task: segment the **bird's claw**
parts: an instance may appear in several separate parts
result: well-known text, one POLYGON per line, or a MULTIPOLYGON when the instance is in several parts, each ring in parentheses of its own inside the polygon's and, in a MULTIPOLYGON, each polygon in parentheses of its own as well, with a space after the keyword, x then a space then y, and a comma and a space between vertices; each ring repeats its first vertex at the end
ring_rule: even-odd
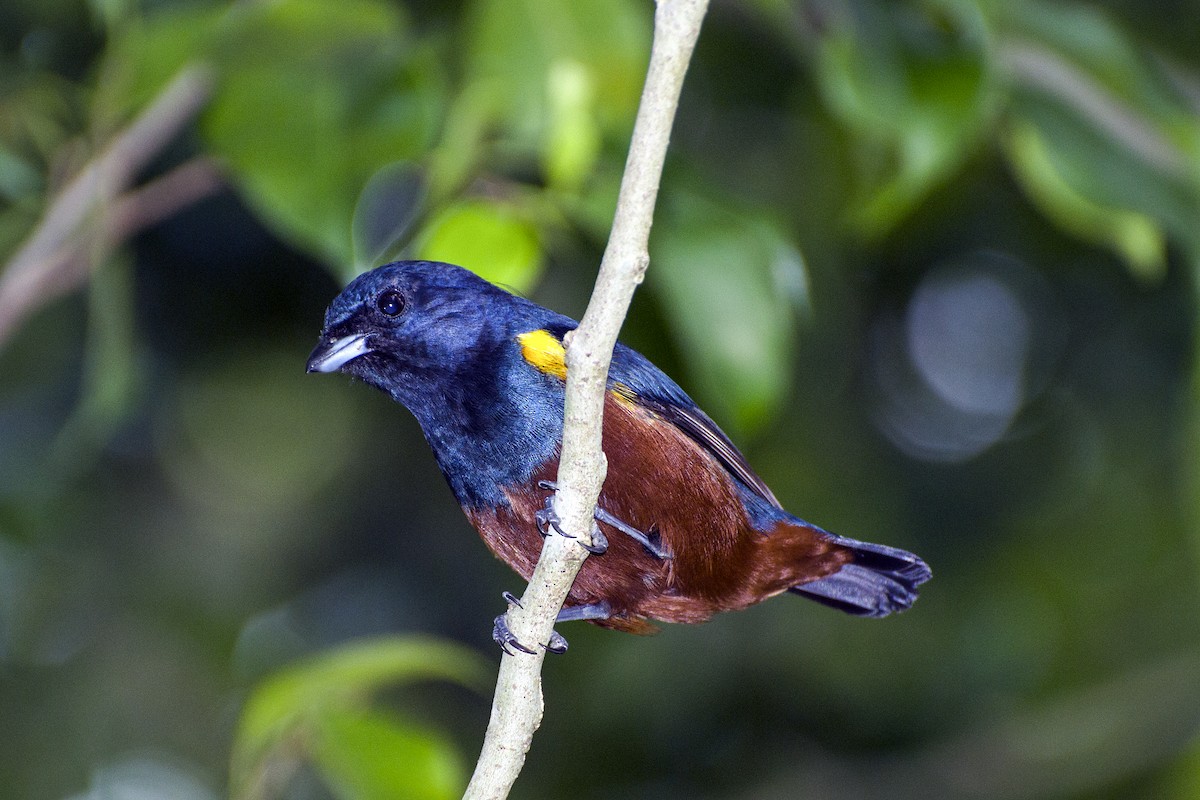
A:
POLYGON ((545 537, 552 531, 565 538, 572 539, 576 537, 563 531, 560 526, 560 519, 553 507, 553 495, 546 497, 542 508, 535 512, 535 523, 540 534, 545 537))
POLYGON ((564 654, 568 648, 568 641, 556 631, 552 629, 549 643, 543 646, 547 652, 558 655, 564 654))
POLYGON ((606 537, 597 524, 593 520, 591 535, 591 545, 580 542, 581 546, 590 553, 594 555, 601 555, 608 551, 608 542, 606 537))
MULTIPOLYGON (((503 652, 511 656, 517 651, 532 655, 535 651, 521 643, 509 626, 506 613, 495 617, 493 631, 493 640, 499 645, 503 652)), ((556 631, 552 630, 549 643, 540 646, 548 652, 554 654, 564 654, 568 648, 567 640, 556 631)), ((501 594, 508 605, 523 608, 519 599, 510 592, 506 591, 501 594)))
MULTIPOLYGON (((543 507, 535 513, 535 523, 540 534, 545 537, 552 531, 565 538, 578 540, 576 537, 563 531, 560 525, 560 520, 553 506, 554 496, 550 495, 545 498, 543 507)), ((593 523, 591 539, 591 544, 579 543, 583 548, 593 555, 600 555, 606 552, 608 548, 608 542, 602 531, 593 523)), ((548 481, 538 481, 539 488, 552 490, 556 488, 556 484, 548 481)))
POLYGON ((535 651, 522 644, 511 630, 507 620, 507 613, 495 617, 492 635, 493 639, 500 647, 504 653, 511 656, 515 655, 514 650, 533 655, 535 651))
MULTIPOLYGON (((645 533, 597 506, 594 512, 594 519, 609 525, 638 542, 652 555, 659 560, 667 560, 673 558, 672 554, 661 545, 661 536, 654 525, 645 533)), ((539 531, 544 537, 552 530, 568 538, 576 538, 563 532, 560 527, 560 521, 553 507, 553 495, 546 497, 543 508, 535 513, 535 520, 539 531)), ((593 522, 592 537, 592 546, 583 545, 591 554, 601 554, 607 551, 608 541, 598 526, 593 522)), ((537 485, 539 489, 555 491, 558 485, 552 481, 540 480, 537 485)))

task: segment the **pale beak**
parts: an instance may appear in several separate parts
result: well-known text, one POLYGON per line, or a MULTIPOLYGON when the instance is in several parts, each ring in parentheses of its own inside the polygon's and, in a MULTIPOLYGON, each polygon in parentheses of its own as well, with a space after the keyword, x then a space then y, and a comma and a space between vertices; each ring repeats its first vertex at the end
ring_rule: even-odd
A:
POLYGON ((329 341, 323 341, 313 350, 307 363, 306 372, 311 373, 315 372, 328 373, 336 371, 352 360, 373 351, 368 344, 368 334, 356 334, 329 341))

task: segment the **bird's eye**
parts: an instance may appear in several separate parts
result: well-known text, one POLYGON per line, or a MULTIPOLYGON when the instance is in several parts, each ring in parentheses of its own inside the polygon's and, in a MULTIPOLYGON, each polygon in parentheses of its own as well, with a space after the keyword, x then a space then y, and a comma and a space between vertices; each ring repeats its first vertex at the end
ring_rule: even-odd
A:
POLYGON ((379 295, 377 302, 377 306, 381 313, 387 316, 392 317, 399 315, 404 309, 405 302, 403 296, 398 292, 394 290, 386 290, 379 295))

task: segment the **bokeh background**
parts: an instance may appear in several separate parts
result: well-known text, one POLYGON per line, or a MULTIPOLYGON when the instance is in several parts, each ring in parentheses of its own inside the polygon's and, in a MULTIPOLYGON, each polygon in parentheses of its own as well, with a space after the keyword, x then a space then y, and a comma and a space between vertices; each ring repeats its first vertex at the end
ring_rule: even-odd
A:
MULTIPOLYGON (((881 621, 853 619, 792 597, 644 639, 571 624, 571 654, 546 663, 546 717, 515 798, 1200 798, 1200 595, 1195 284, 1200 260, 1200 2, 1017 0, 714 0, 685 89, 652 238, 652 264, 622 337, 669 371, 733 436, 789 509, 832 530, 920 552, 935 572, 913 612, 881 621)), ((0 798, 19 800, 245 797, 356 800, 457 797, 483 737, 496 661, 490 621, 519 580, 487 553, 456 507, 412 418, 382 395, 338 377, 303 374, 326 304, 352 275, 399 254, 456 261, 572 316, 583 312, 605 238, 649 48, 653 8, 649 0, 242 0, 4 0, 0 7, 0 714, 0 798)))

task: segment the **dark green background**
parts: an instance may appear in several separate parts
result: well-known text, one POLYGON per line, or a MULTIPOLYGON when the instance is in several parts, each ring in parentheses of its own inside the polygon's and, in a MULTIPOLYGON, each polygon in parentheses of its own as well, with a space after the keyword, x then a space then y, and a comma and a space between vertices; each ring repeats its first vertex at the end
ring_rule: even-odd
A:
MULTIPOLYGON (((571 654, 546 663, 546 716, 515 798, 1200 798, 1200 629, 1195 282, 1200 253, 1200 6, 1195 2, 746 0, 713 4, 684 91, 651 244, 652 263, 622 336, 670 373, 730 432, 788 509, 831 530, 920 552, 935 572, 910 614, 860 621, 791 597, 646 639, 568 624, 571 654)), ((460 792, 483 735, 496 659, 490 621, 520 580, 488 554, 455 505, 412 418, 382 395, 340 378, 303 374, 327 303, 355 273, 396 254, 456 260, 572 316, 582 314, 604 243, 648 52, 652 3, 632 0, 495 0, 402 4, 374 0, 211 3, 7 0, 0 7, 0 254, 13 254, 68 177, 144 109, 184 64, 207 64, 216 88, 197 121, 155 153, 141 183, 201 155, 220 160, 226 188, 130 238, 94 251, 92 280, 41 305, 0 348, 0 797, 29 800, 165 797, 441 798, 460 792), (364 656, 363 636, 434 637, 380 644, 364 656)))

